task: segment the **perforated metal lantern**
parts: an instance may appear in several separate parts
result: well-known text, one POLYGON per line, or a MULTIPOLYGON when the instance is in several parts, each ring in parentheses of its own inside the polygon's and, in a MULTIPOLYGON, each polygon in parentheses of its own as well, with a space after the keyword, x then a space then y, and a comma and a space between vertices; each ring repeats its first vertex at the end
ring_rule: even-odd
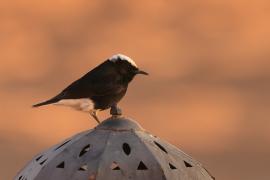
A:
POLYGON ((15 177, 15 180, 125 180, 190 180, 210 180, 214 179, 202 166, 201 164, 174 146, 148 133, 138 124, 130 119, 120 118, 109 118, 103 122, 94 129, 83 132, 74 136, 38 155, 15 177))

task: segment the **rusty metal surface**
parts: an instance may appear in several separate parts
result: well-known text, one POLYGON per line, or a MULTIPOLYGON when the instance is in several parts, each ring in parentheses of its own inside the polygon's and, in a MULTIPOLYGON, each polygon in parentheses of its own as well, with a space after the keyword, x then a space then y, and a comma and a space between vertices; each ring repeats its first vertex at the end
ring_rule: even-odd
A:
POLYGON ((213 179, 201 164, 172 145, 144 131, 139 124, 134 121, 124 118, 110 118, 102 123, 93 130, 86 131, 74 136, 38 155, 15 177, 15 180, 119 180, 123 179, 136 180, 187 180, 211 180, 213 179))

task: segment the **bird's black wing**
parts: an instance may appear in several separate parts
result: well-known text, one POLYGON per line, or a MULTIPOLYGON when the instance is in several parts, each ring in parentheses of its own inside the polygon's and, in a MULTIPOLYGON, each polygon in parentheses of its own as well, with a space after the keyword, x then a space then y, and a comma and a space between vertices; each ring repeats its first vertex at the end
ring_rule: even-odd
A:
POLYGON ((102 96, 110 94, 118 91, 119 87, 121 89, 122 84, 121 83, 121 76, 116 70, 114 66, 114 63, 110 61, 106 61, 86 74, 78 80, 74 82, 61 92, 65 93, 64 98, 83 98, 95 96, 102 96))
POLYGON ((90 98, 94 96, 103 96, 107 95, 114 94, 121 91, 125 88, 121 83, 121 77, 114 67, 114 63, 108 60, 103 63, 89 72, 79 79, 71 84, 60 93, 58 95, 47 101, 34 105, 34 107, 36 107, 40 106, 57 102, 62 99, 73 99, 86 98, 90 98))

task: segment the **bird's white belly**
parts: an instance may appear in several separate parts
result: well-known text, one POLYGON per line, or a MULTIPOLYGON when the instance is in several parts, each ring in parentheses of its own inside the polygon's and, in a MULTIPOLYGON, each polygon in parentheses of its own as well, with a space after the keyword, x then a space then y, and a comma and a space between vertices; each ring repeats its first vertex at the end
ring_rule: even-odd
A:
POLYGON ((83 98, 79 99, 65 99, 61 100, 56 103, 55 104, 55 105, 59 105, 68 106, 73 108, 77 110, 88 112, 92 111, 94 109, 94 105, 92 101, 88 98, 83 98))

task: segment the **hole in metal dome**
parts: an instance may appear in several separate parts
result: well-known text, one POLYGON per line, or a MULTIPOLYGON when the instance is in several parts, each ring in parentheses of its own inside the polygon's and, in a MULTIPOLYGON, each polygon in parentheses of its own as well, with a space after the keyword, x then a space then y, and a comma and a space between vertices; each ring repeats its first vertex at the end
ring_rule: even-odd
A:
POLYGON ((20 176, 18 180, 26 180, 28 179, 23 176, 20 176))
POLYGON ((157 146, 163 151, 166 153, 168 153, 166 149, 160 144, 155 141, 154 142, 156 145, 157 146))
POLYGON ((131 149, 129 145, 130 144, 124 143, 123 142, 122 148, 124 152, 126 155, 130 155, 131 151, 131 149))
POLYGON ((65 166, 65 162, 64 161, 62 162, 55 167, 57 168, 64 168, 65 166))
POLYGON ((148 170, 147 166, 146 166, 141 160, 137 169, 138 170, 148 170))
POLYGON ((90 144, 89 144, 85 146, 81 151, 79 155, 80 158, 82 156, 90 150, 90 144))
POLYGON ((120 170, 120 169, 119 165, 115 162, 113 162, 110 167, 112 171, 113 170, 120 170))
POLYGON ((188 167, 193 167, 191 164, 185 161, 184 162, 185 166, 188 167))
POLYGON ((36 160, 37 161, 38 161, 44 156, 42 155, 41 155, 37 157, 36 160))
POLYGON ((82 165, 78 170, 79 171, 87 171, 88 170, 88 166, 85 164, 86 165, 82 165))
POLYGON ((69 140, 60 145, 56 148, 54 149, 55 151, 59 149, 65 145, 72 140, 69 140))
POLYGON ((40 161, 40 165, 42 165, 48 160, 46 159, 41 162, 40 161))
POLYGON ((169 162, 170 169, 175 170, 173 169, 177 169, 175 166, 170 163, 169 162))

